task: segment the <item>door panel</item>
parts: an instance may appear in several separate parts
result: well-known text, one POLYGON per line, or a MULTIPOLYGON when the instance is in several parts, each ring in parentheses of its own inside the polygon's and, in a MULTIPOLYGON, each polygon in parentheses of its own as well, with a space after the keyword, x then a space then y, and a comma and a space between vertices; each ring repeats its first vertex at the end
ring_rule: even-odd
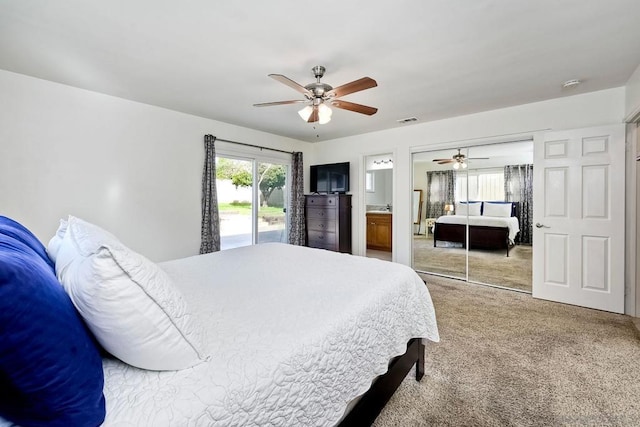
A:
POLYGON ((287 165, 271 162, 257 162, 257 183, 255 191, 258 196, 257 228, 257 243, 279 242, 283 243, 287 243, 287 226, 286 207, 288 203, 287 197, 288 173, 288 169, 287 165))
POLYGON ((534 297, 620 313, 624 312, 624 191, 619 189, 624 187, 624 125, 610 126, 551 133, 547 133, 544 139, 535 140, 534 153, 535 158, 534 181, 534 212, 533 291, 534 297))
POLYGON ((544 254, 545 258, 545 264, 544 279, 546 283, 562 286, 568 286, 567 282, 568 250, 568 235, 555 234, 551 233, 545 233, 545 246, 547 249, 544 254))
POLYGON ((253 202, 254 197, 251 185, 251 179, 242 181, 237 177, 251 176, 253 165, 252 159, 235 158, 218 155, 216 159, 216 168, 219 175, 217 179, 217 195, 220 220, 220 238, 222 250, 251 245, 253 243, 252 232, 253 202), (234 176, 237 181, 233 181, 234 176))
POLYGON ((567 213, 568 192, 567 187, 567 168, 549 168, 545 170, 545 216, 548 217, 567 218, 567 213))

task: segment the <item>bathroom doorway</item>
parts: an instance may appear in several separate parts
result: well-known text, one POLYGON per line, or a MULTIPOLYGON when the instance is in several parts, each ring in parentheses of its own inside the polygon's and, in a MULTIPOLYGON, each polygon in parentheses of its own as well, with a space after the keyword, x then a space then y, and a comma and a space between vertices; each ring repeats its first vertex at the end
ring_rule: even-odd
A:
POLYGON ((365 157, 365 192, 366 256, 385 260, 392 261, 393 238, 393 153, 378 154, 365 157))

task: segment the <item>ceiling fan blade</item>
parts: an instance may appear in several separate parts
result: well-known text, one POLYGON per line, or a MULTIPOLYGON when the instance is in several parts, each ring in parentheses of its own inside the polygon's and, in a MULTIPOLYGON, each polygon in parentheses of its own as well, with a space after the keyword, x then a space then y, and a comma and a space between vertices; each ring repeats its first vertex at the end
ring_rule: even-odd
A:
POLYGON ((486 157, 482 158, 473 158, 469 157, 471 158, 467 158, 467 160, 486 160, 491 159, 486 157))
POLYGON ((317 106, 315 106, 314 105, 313 110, 307 121, 309 123, 317 122, 319 121, 319 117, 318 110, 317 106))
POLYGON ((372 107, 346 101, 339 100, 335 100, 331 101, 331 105, 337 108, 339 108, 368 115, 372 115, 376 113, 379 109, 372 107))
POLYGON ((313 95, 310 91, 303 86, 283 75, 279 74, 269 74, 268 76, 284 84, 305 95, 305 96, 312 97, 313 95))
POLYGON ((337 87, 327 93, 327 97, 339 97, 356 92, 375 87, 377 86, 377 82, 369 77, 364 77, 362 78, 345 84, 337 87))
POLYGON ((451 159, 434 159, 433 161, 438 163, 439 164, 443 164, 452 163, 456 161, 452 159, 451 159))
POLYGON ((299 103, 303 103, 310 102, 307 100, 290 100, 288 101, 282 101, 270 102, 253 104, 253 106, 258 107, 272 106, 281 105, 292 104, 299 103))

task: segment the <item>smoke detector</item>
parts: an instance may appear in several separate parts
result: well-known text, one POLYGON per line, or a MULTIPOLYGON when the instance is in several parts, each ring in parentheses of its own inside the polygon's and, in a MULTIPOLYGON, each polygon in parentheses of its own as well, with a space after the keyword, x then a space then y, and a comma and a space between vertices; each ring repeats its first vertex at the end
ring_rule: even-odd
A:
POLYGON ((410 118, 406 118, 397 120, 398 123, 403 124, 417 121, 418 119, 415 117, 408 117, 410 118))
POLYGON ((581 80, 577 79, 572 79, 564 82, 562 85, 563 88, 570 88, 575 87, 581 83, 581 80))

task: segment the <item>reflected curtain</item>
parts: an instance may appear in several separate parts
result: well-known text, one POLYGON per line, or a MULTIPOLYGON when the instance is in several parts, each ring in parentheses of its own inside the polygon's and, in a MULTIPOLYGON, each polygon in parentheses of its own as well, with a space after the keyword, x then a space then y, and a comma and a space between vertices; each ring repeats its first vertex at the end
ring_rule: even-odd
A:
POLYGON ((445 204, 453 204, 454 200, 455 182, 455 174, 453 170, 447 170, 443 171, 428 171, 427 173, 426 218, 437 218, 445 214, 445 204))
POLYGON ((305 205, 304 191, 303 172, 303 152, 292 152, 291 180, 291 188, 289 212, 289 231, 288 240, 290 244, 297 245, 305 245, 305 217, 304 213, 305 205))
POLYGON ((512 202, 519 202, 518 218, 520 225, 520 232, 517 239, 520 243, 527 244, 532 244, 533 194, 533 164, 524 164, 522 165, 508 165, 504 167, 505 191, 505 200, 512 202))
POLYGON ((218 208, 216 184, 215 149, 215 141, 216 137, 212 135, 205 135, 204 139, 205 157, 202 180, 202 188, 201 207, 202 211, 201 230, 201 239, 200 254, 214 252, 220 250, 220 222, 218 208))

